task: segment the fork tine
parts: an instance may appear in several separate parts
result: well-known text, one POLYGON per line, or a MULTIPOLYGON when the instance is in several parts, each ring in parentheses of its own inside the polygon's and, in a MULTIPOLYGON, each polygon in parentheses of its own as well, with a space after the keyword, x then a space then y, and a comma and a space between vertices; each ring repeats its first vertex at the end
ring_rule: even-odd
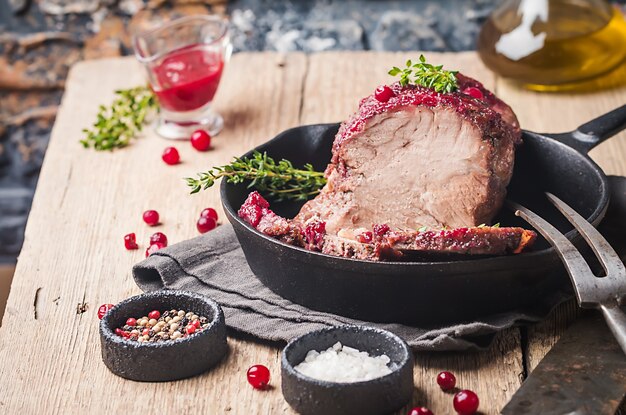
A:
POLYGON ((593 226, 573 209, 557 197, 550 193, 546 193, 548 198, 557 208, 572 224, 584 238, 593 250, 596 256, 600 261, 604 269, 607 276, 613 276, 617 278, 622 278, 626 277, 626 269, 619 256, 597 229, 593 226))
POLYGON ((557 229, 548 222, 530 210, 514 202, 506 201, 515 211, 515 215, 521 217, 536 229, 555 247, 558 254, 563 262, 573 284, 578 302, 581 307, 595 307, 597 299, 589 299, 586 295, 594 289, 595 283, 593 273, 582 256, 571 242, 557 229))

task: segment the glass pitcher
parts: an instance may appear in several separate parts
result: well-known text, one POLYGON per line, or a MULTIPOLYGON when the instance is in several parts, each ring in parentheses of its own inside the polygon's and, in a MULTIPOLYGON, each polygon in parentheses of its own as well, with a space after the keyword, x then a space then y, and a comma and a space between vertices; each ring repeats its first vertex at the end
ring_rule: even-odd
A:
POLYGON ((605 0, 505 0, 490 16, 483 26, 479 36, 477 48, 484 63, 493 71, 505 77, 518 81, 535 90, 559 90, 561 86, 587 80, 609 72, 619 66, 626 57, 626 24, 623 14, 605 0))

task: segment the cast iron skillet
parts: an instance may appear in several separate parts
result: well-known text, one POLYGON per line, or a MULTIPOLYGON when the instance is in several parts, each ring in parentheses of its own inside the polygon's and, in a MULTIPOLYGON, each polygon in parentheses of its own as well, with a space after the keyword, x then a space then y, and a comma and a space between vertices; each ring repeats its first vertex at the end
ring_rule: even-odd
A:
MULTIPOLYGON (((466 321, 476 317, 531 306, 539 296, 547 295, 568 284, 567 276, 560 271, 561 264, 553 249, 543 240, 537 241, 533 251, 514 256, 448 258, 444 260, 417 262, 373 262, 342 258, 309 251, 280 242, 260 233, 239 218, 236 213, 250 191, 246 186, 227 184, 224 180, 220 186, 223 206, 239 240, 251 269, 267 287, 283 297, 310 308, 368 321, 426 325, 466 321)), ((544 192, 549 191, 569 204, 596 226, 603 218, 609 202, 609 188, 606 175, 587 155, 588 151, 626 127, 626 105, 583 125, 573 132, 561 134, 541 134, 523 131, 524 144, 517 151, 513 178, 508 188, 508 197, 540 214, 572 239, 577 239, 572 227, 545 198, 544 192)), ((330 159, 332 143, 339 124, 321 124, 297 127, 286 131, 256 149, 276 159, 286 158, 296 165, 312 163, 317 170, 324 170, 330 159)), ((292 218, 303 204, 290 202, 271 205, 277 213, 292 218)), ((504 208, 497 220, 504 226, 529 226, 504 208)))

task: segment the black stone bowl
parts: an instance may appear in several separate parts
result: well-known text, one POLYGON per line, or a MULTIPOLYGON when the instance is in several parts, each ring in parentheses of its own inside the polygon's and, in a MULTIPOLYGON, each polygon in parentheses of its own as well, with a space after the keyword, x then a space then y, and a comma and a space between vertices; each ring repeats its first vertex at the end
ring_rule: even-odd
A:
POLYGON ((414 386, 413 379, 413 356, 406 342, 391 332, 375 328, 360 326, 341 326, 314 331, 292 340, 283 350, 281 362, 282 394, 291 407, 301 414, 347 415, 386 414, 401 408, 411 400, 414 386), (371 380, 351 383, 342 383, 323 381, 306 376, 295 370, 295 366, 302 362, 309 350, 324 351, 336 343, 340 342, 344 345, 368 352, 371 356, 387 355, 391 361, 389 366, 393 373, 371 380))
POLYGON ((204 296, 190 292, 162 290, 138 295, 124 300, 107 312, 100 322, 100 333, 102 358, 106 366, 115 374, 124 378, 139 381, 171 381, 190 377, 203 373, 217 364, 228 351, 224 313, 216 302, 204 296), (152 343, 141 343, 122 338, 114 333, 115 328, 122 327, 128 318, 143 316, 153 310, 163 310, 180 309, 194 312, 198 315, 207 317, 210 323, 206 329, 187 338, 171 341, 152 343))

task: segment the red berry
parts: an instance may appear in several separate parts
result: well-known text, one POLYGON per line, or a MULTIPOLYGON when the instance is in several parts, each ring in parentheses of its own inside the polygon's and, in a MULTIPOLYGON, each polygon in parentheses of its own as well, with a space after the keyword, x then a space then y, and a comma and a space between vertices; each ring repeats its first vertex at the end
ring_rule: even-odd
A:
POLYGON ((153 210, 148 210, 143 213, 143 218, 144 222, 150 226, 154 226, 158 224, 159 222, 159 214, 157 211, 153 210))
POLYGON ((263 389, 269 384, 270 378, 270 373, 268 368, 262 365, 254 365, 249 368, 247 372, 247 379, 249 383, 253 388, 258 389, 263 389))
POLYGON ((115 334, 119 336, 123 336, 123 332, 124 333, 120 328, 116 328, 115 330, 115 334))
POLYGON ((387 224, 376 224, 374 225, 373 226, 373 234, 380 238, 382 238, 385 234, 389 232, 390 228, 387 224))
POLYGON ((214 219, 216 222, 218 219, 218 215, 216 210, 212 208, 207 208, 203 210, 200 215, 202 217, 206 217, 214 219))
POLYGON ((161 317, 161 313, 157 310, 154 310, 149 313, 148 314, 149 319, 153 319, 157 320, 161 317))
POLYGON ((373 236, 372 232, 368 231, 366 231, 356 236, 356 240, 361 243, 371 243, 373 240, 373 236))
POLYGON ((481 90, 475 87, 468 87, 462 92, 473 97, 474 98, 482 100, 484 97, 484 96, 481 90))
POLYGON ((135 326, 137 322, 138 321, 134 318, 129 318, 128 320, 127 318, 126 325, 131 326, 135 326))
POLYGON ((192 324, 191 324, 186 327, 186 333, 190 335, 196 332, 196 327, 192 324))
POLYGON ((375 94, 374 94, 376 99, 381 102, 386 102, 390 100, 395 94, 389 86, 383 85, 384 86, 380 86, 375 90, 375 94))
POLYGON ((409 411, 408 415, 434 415, 432 411, 425 407, 415 407, 409 411))
POLYGON ((150 244, 161 243, 165 248, 168 244, 167 236, 161 232, 157 232, 150 236, 150 244))
POLYGON ((180 160, 180 156, 176 148, 174 147, 166 147, 162 155, 162 158, 165 163, 169 165, 173 165, 178 164, 180 160))
POLYGON ((166 246, 161 243, 157 242, 155 243, 150 244, 150 246, 146 249, 145 256, 147 257, 151 255, 157 251, 165 247, 166 246))
POLYGON ((216 221, 213 219, 209 217, 203 217, 201 216, 198 220, 196 225, 199 232, 203 234, 209 231, 210 231, 216 227, 216 221))
POLYGON ((100 306, 97 312, 98 318, 101 319, 102 319, 107 312, 115 305, 112 304, 104 304, 100 306))
POLYGON ((138 246, 136 242, 136 237, 135 233, 131 233, 124 236, 125 249, 129 250, 133 250, 138 249, 138 246))
POLYGON ((474 414, 477 410, 479 405, 479 400, 477 395, 473 391, 469 390, 462 390, 454 396, 453 403, 454 408, 459 415, 470 415, 474 414))
POLYGON ((199 320, 195 320, 193 321, 192 321, 191 325, 193 325, 196 329, 199 328, 200 328, 201 324, 199 320))
POLYGON ((438 99, 433 96, 424 96, 422 100, 422 103, 427 106, 431 107, 435 107, 438 103, 438 99))
POLYGON ((440 386, 442 390, 446 391, 450 390, 454 388, 456 384, 456 379, 454 375, 450 372, 446 371, 442 371, 444 372, 440 372, 437 376, 437 382, 439 386, 440 386))
POLYGON ((211 144, 211 137, 206 131, 202 130, 197 130, 192 133, 191 138, 191 143, 194 148, 199 151, 205 151, 209 149, 211 144))

